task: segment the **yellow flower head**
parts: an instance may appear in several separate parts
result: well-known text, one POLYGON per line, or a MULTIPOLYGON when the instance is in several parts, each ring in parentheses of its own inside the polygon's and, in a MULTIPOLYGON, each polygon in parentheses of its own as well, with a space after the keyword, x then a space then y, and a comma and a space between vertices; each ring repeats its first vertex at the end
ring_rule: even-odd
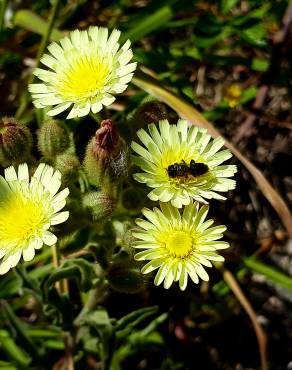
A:
POLYGON ((68 187, 57 194, 61 184, 61 175, 59 171, 55 171, 52 167, 42 163, 38 167, 30 180, 27 163, 18 166, 18 174, 12 166, 5 170, 5 179, 0 175, 0 257, 2 260, 0 263, 0 274, 4 274, 11 268, 17 265, 22 255, 25 261, 30 261, 34 257, 36 249, 40 249, 45 244, 50 246, 56 243, 57 237, 49 231, 50 226, 62 223, 68 219, 69 211, 59 212, 66 205, 66 198, 69 193, 68 187))
POLYGON ((239 104, 241 96, 242 96, 242 90, 240 86, 236 84, 232 84, 234 85, 230 85, 226 90, 225 95, 224 97, 228 104, 230 108, 233 108, 239 104))
POLYGON ((138 182, 145 183, 150 187, 154 188, 147 196, 152 200, 166 202, 171 201, 172 205, 179 208, 190 203, 191 198, 205 203, 204 199, 226 199, 217 193, 217 191, 225 192, 235 187, 235 181, 228 178, 233 176, 236 171, 236 166, 232 165, 220 165, 232 156, 229 150, 218 151, 224 144, 224 140, 220 137, 213 140, 206 130, 195 126, 189 127, 188 122, 180 119, 176 125, 170 125, 167 119, 159 122, 159 131, 155 123, 148 126, 149 134, 143 129, 136 132, 144 147, 132 141, 132 148, 139 156, 133 156, 133 162, 141 168, 144 172, 135 174, 134 177, 138 182))
POLYGON ((217 250, 228 248, 229 244, 223 241, 216 241, 222 237, 222 233, 226 230, 225 226, 209 227, 213 224, 213 220, 205 220, 208 210, 208 205, 199 208, 198 202, 190 204, 186 206, 181 214, 177 208, 172 206, 168 203, 160 203, 161 209, 156 208, 152 211, 148 209, 141 211, 147 220, 137 218, 136 222, 139 227, 137 231, 133 232, 133 236, 137 238, 133 245, 134 248, 145 250, 136 254, 135 259, 139 261, 149 260, 142 269, 142 273, 146 274, 158 269, 156 276, 154 281, 155 285, 160 285, 164 280, 164 286, 167 290, 174 282, 178 281, 181 291, 187 287, 188 275, 193 282, 197 284, 200 278, 205 281, 209 280, 208 274, 203 266, 212 267, 211 261, 224 261, 224 258, 217 253, 217 250))
POLYGON ((97 113, 105 106, 112 104, 115 99, 113 95, 123 92, 132 78, 137 63, 129 63, 133 56, 129 40, 120 48, 118 41, 121 32, 114 29, 109 36, 107 28, 97 27, 91 27, 87 30, 83 31, 76 30, 70 33, 68 37, 61 39, 59 43, 54 42, 48 46, 49 54, 45 54, 40 61, 51 70, 36 68, 34 73, 43 83, 30 84, 29 90, 32 94, 34 105, 38 108, 51 107, 47 115, 54 116, 70 108, 71 110, 67 118, 81 117, 88 115, 90 111, 97 113))

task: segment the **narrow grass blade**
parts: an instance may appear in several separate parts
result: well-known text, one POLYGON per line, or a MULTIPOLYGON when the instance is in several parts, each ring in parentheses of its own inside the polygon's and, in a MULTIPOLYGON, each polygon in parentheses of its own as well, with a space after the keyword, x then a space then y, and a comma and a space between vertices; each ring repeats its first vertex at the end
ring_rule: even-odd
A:
POLYGON ((165 5, 156 11, 156 12, 144 18, 140 21, 135 24, 132 24, 128 31, 124 32, 121 36, 121 42, 125 41, 125 40, 129 39, 133 42, 139 40, 146 35, 150 33, 167 25, 171 19, 173 15, 173 11, 170 6, 165 5))
MULTIPOLYGON (((37 34, 39 34, 43 36, 46 32, 47 30, 47 21, 46 21, 32 11, 25 9, 21 9, 16 12, 14 19, 14 23, 15 25, 31 31, 37 34)), ((56 29, 54 29, 51 34, 50 36, 50 40, 52 41, 56 41, 63 37, 63 32, 60 31, 56 29)))
POLYGON ((258 323, 256 314, 253 308, 247 298, 244 294, 235 278, 231 272, 227 270, 223 269, 222 271, 224 280, 228 285, 246 312, 250 319, 254 328, 258 342, 260 355, 261 359, 261 370, 268 370, 267 355, 267 338, 266 334, 259 323, 258 323))
POLYGON ((245 265, 246 266, 251 270, 255 272, 259 273, 263 275, 268 279, 273 282, 285 288, 292 290, 292 278, 286 275, 275 268, 267 265, 263 263, 252 257, 248 257, 250 258, 244 258, 243 261, 245 265))

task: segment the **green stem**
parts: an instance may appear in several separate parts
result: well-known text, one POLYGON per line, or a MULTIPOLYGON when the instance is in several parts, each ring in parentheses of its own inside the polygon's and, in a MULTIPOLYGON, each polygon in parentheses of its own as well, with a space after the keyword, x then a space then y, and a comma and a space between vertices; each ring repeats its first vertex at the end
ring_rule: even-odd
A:
POLYGON ((4 26, 4 21, 5 11, 7 4, 7 0, 0 0, 0 33, 3 30, 4 26))
POLYGON ((99 116, 99 114, 95 114, 91 112, 89 114, 94 121, 98 123, 99 126, 101 122, 100 114, 99 116))
MULTIPOLYGON (((50 15, 46 32, 43 36, 41 42, 36 59, 36 63, 35 68, 39 66, 41 58, 48 43, 48 41, 51 35, 55 21, 57 17, 59 8, 61 1, 62 0, 55 0, 50 15)), ((34 75, 31 75, 31 81, 32 83, 34 79, 34 75)))
MULTIPOLYGON (((56 268, 58 268, 60 264, 60 260, 61 258, 58 247, 55 243, 52 247, 52 258, 53 266, 56 268)), ((57 289, 60 293, 64 293, 65 287, 64 280, 60 280, 62 281, 57 281, 55 285, 57 289)))
MULTIPOLYGON (((41 58, 47 45, 49 39, 53 30, 53 27, 57 17, 60 4, 61 4, 61 0, 55 0, 49 17, 47 29, 42 38, 36 58, 36 62, 35 67, 36 68, 39 66, 41 58)), ((21 117, 25 110, 28 104, 28 96, 27 91, 24 91, 20 98, 21 103, 15 115, 18 120, 21 117)), ((28 84, 32 83, 34 80, 35 76, 32 74, 28 80, 28 84)))

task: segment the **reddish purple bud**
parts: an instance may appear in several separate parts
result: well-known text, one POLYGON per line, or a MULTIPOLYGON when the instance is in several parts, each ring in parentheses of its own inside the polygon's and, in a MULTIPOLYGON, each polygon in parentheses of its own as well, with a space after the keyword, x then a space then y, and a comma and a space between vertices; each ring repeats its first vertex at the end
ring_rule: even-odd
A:
POLYGON ((101 121, 101 128, 97 130, 95 136, 92 141, 92 150, 95 157, 101 160, 105 160, 107 161, 115 157, 119 152, 121 148, 121 138, 120 138, 116 128, 111 119, 101 121))
POLYGON ((110 119, 108 119, 101 122, 101 127, 96 132, 95 136, 90 141, 87 147, 84 162, 84 167, 90 182, 99 186, 106 176, 106 173, 111 176, 118 177, 124 176, 127 172, 127 158, 124 141, 119 135, 116 127, 110 119))

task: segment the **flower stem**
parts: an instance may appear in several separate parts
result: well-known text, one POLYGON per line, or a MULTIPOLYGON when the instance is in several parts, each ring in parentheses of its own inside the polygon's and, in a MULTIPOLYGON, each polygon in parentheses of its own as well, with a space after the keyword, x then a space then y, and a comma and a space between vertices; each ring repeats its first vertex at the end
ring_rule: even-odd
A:
MULTIPOLYGON (((45 33, 42 38, 40 46, 37 54, 35 67, 38 67, 41 58, 47 45, 49 39, 51 35, 55 21, 57 17, 59 8, 61 1, 62 0, 55 0, 49 17, 47 29, 45 33)), ((34 79, 34 75, 31 75, 31 83, 34 79)))
POLYGON ((7 0, 0 0, 0 33, 4 27, 4 22, 5 12, 7 4, 7 0))
MULTIPOLYGON (((54 244, 52 247, 52 258, 54 267, 57 268, 60 266, 61 254, 60 256, 59 250, 57 244, 54 244)), ((57 281, 55 285, 56 288, 60 293, 67 294, 69 290, 68 284, 68 280, 66 279, 58 281, 57 281)))
POLYGON ((100 114, 99 116, 99 114, 95 114, 91 112, 89 114, 94 121, 98 123, 99 126, 101 122, 100 114))
MULTIPOLYGON (((42 38, 36 58, 36 61, 35 68, 39 66, 40 62, 40 60, 43 54, 51 35, 53 28, 55 22, 58 14, 59 7, 61 3, 61 0, 55 0, 49 17, 47 29, 42 38)), ((15 115, 15 116, 18 120, 21 117, 25 110, 28 104, 28 99, 29 97, 27 91, 25 90, 22 94, 20 98, 21 103, 15 115)), ((32 73, 27 83, 29 84, 33 82, 35 77, 32 73)))
MULTIPOLYGON (((52 258, 53 266, 56 268, 58 268, 60 263, 60 257, 57 246, 55 243, 52 247, 52 258)), ((56 289, 59 291, 61 291, 61 286, 60 281, 57 281, 55 284, 56 289)))

